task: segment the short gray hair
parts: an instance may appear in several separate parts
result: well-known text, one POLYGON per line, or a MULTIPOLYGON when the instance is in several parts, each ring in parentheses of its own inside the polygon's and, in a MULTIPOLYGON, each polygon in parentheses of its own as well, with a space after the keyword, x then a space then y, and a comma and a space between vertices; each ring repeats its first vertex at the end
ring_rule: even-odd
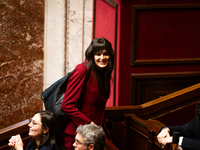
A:
POLYGON ((76 131, 76 133, 79 133, 83 138, 85 143, 88 144, 94 144, 94 150, 103 150, 104 148, 105 142, 105 138, 106 136, 104 131, 102 127, 94 124, 88 124, 84 125, 79 125, 76 131))

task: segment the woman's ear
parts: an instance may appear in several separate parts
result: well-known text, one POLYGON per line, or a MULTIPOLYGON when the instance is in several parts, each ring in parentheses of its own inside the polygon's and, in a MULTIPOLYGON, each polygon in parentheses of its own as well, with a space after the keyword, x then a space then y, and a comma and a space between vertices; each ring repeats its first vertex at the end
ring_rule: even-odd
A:
POLYGON ((45 134, 49 132, 49 127, 47 127, 43 129, 43 133, 45 134))
POLYGON ((94 144, 91 144, 88 146, 88 150, 94 150, 94 144))

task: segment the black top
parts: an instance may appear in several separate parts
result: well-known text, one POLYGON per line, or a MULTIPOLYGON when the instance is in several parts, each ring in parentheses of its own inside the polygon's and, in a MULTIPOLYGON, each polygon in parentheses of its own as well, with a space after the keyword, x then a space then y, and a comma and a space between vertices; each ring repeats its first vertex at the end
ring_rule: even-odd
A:
MULTIPOLYGON (((39 150, 60 150, 62 149, 58 146, 57 145, 54 149, 52 148, 48 145, 45 145, 41 147, 40 146, 39 150)), ((31 142, 30 140, 27 146, 27 149, 25 150, 35 150, 36 148, 36 146, 32 145, 31 146, 31 142)))

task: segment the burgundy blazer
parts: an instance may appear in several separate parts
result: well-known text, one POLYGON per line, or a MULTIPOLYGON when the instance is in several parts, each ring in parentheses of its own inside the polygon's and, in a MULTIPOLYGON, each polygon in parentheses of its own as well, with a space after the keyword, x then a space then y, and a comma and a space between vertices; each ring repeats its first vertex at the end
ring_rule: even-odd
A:
MULTIPOLYGON (((70 78, 69 79, 66 91, 63 99, 62 108, 67 115, 71 118, 71 120, 67 125, 65 131, 65 133, 72 135, 75 135, 76 128, 80 125, 87 124, 91 121, 92 121, 96 124, 102 126, 103 122, 105 108, 107 100, 106 96, 99 89, 97 85, 97 81, 92 71, 90 72, 90 76, 85 86, 84 91, 84 96, 80 97, 82 89, 83 89, 85 77, 86 77, 87 66, 84 64, 78 64, 75 68, 75 69, 72 73, 70 78)), ((87 63, 86 59, 83 63, 87 63)))

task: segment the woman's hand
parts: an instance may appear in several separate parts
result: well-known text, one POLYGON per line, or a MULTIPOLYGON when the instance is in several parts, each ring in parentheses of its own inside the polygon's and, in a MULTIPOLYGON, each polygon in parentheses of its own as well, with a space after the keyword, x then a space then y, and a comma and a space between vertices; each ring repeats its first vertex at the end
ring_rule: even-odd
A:
POLYGON ((23 150, 23 143, 20 135, 18 134, 19 135, 13 136, 11 137, 8 144, 13 150, 23 150))
POLYGON ((12 136, 9 140, 9 141, 8 145, 14 150, 15 150, 14 145, 15 147, 15 140, 16 136, 12 136))

